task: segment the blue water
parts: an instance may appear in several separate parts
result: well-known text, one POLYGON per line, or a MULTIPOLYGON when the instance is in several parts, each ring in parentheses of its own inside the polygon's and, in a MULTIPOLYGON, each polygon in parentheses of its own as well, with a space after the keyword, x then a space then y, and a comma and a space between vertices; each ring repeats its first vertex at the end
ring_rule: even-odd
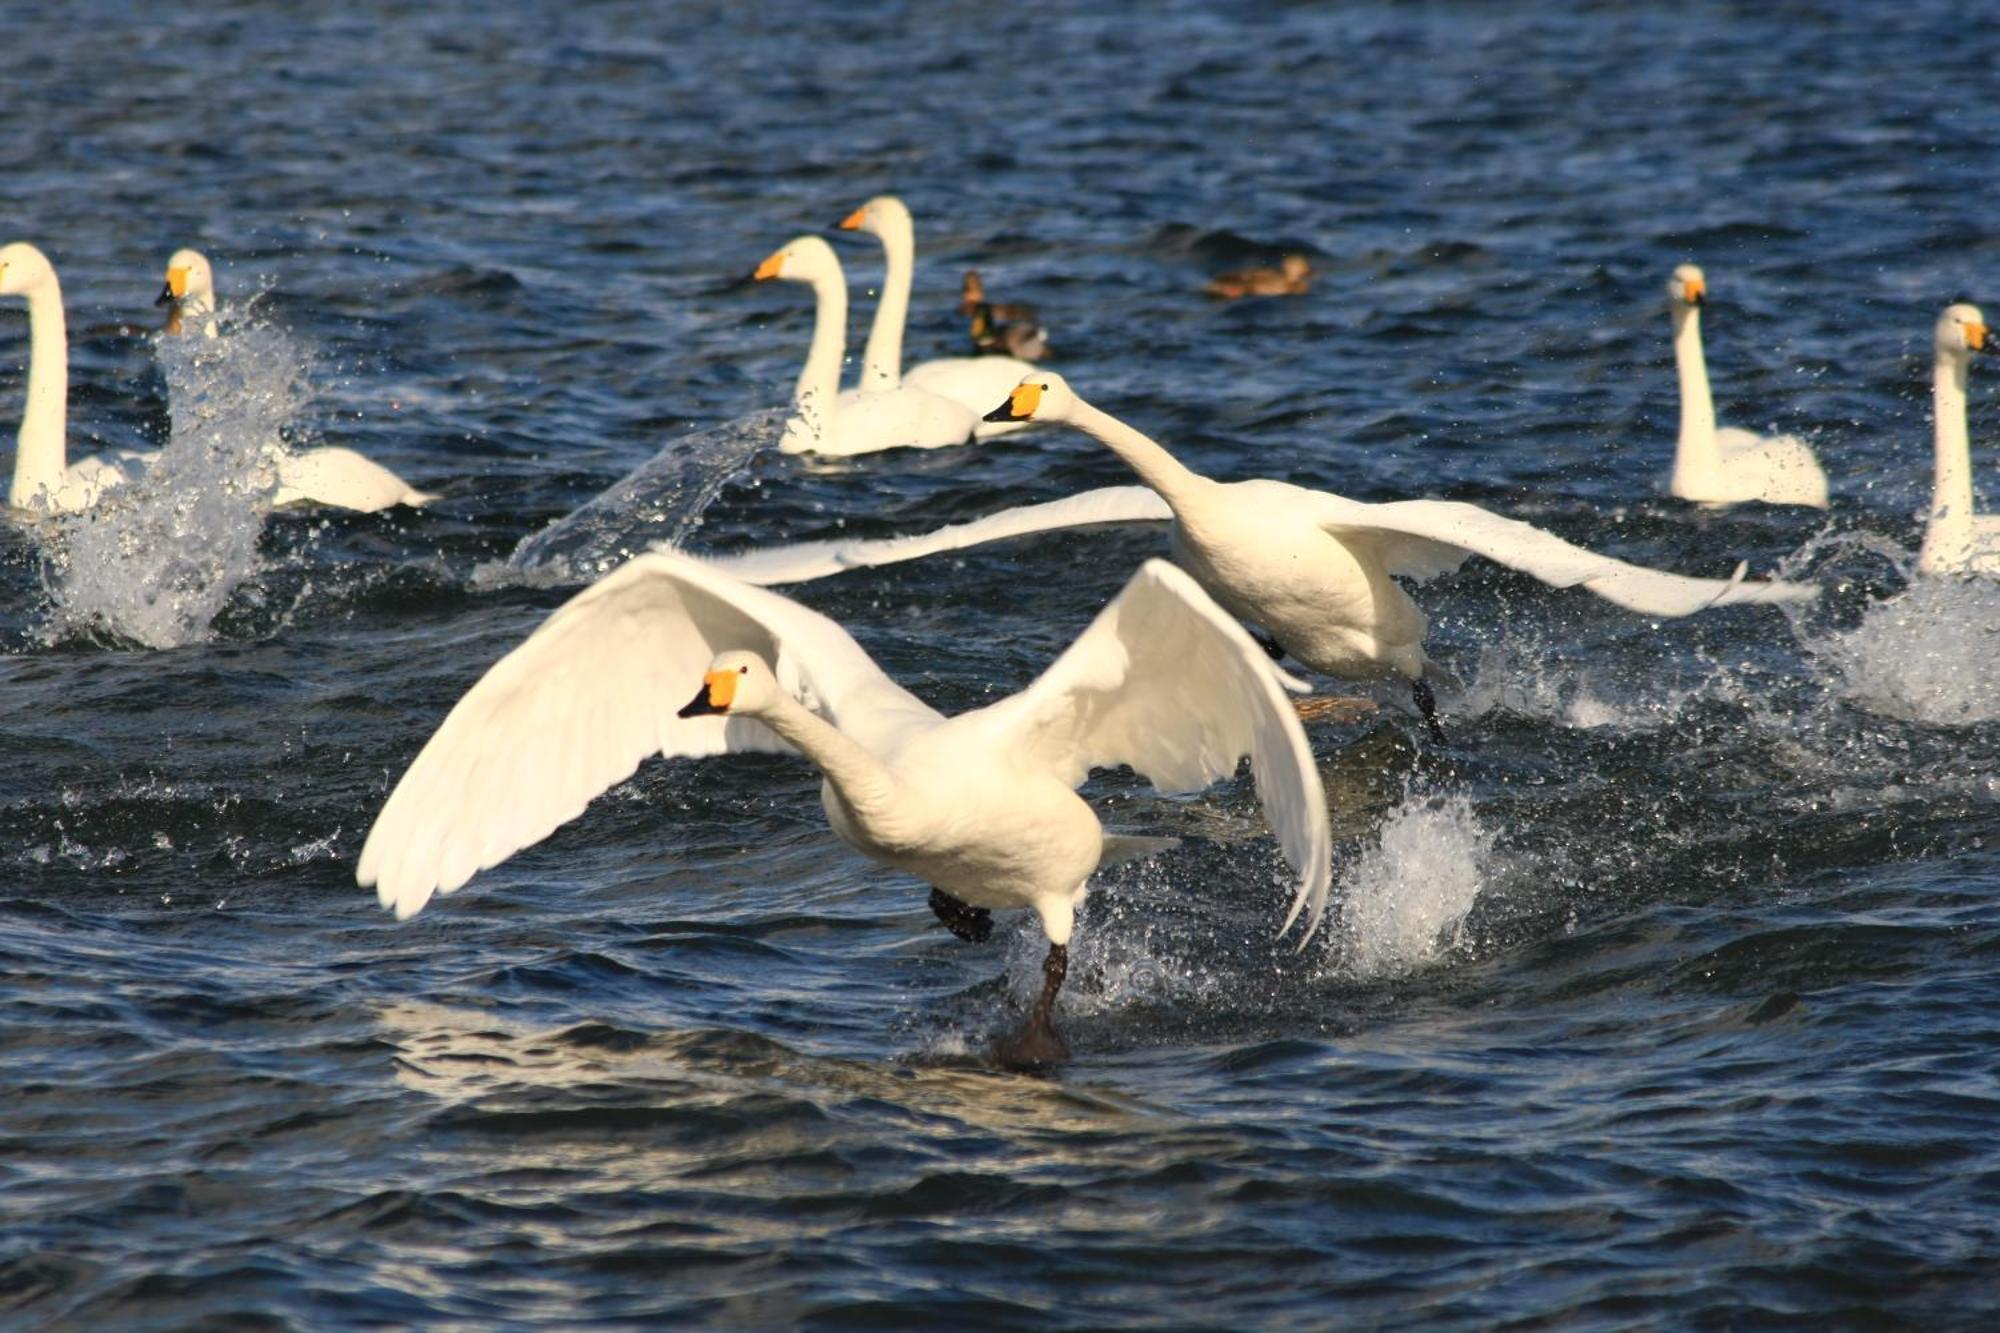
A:
MULTIPOLYGON (((561 1326, 1990 1327, 2000 1300, 1999 598, 1981 588, 1904 589, 1929 473, 1929 327, 1946 302, 1995 292, 1999 30, 1966 5, 1163 5, 1138 14, 984 4, 303 7, 265 2, 152 11, 84 0, 8 13, 4 232, 50 251, 71 310, 73 441, 122 448, 166 438, 167 388, 147 332, 166 255, 192 244, 311 360, 298 437, 362 450, 444 499, 424 513, 278 515, 213 627, 163 651, 67 620, 38 535, 0 533, 0 1073, 0 1312, 18 1327, 561 1326), (1363 498, 1471 499, 1621 555, 1700 574, 1783 567, 1832 589, 1807 615, 1748 607, 1662 624, 1477 563, 1427 590, 1451 743, 1430 746, 1401 710, 1313 734, 1339 835, 1335 919, 1303 956, 1273 941, 1287 878, 1243 782, 1172 802, 1114 775, 1089 789, 1124 828, 1181 835, 1179 852, 1104 874, 1084 914, 1061 1019, 1076 1056, 1051 1078, 997 1071, 983 1053, 1037 981, 1037 929, 1010 921, 981 949, 936 928, 919 885, 839 849, 802 764, 769 758, 650 765, 559 834, 400 925, 353 884, 353 857, 389 786, 462 691, 568 593, 494 574, 519 543, 650 460, 662 485, 592 530, 609 545, 671 535, 700 550, 918 528, 1130 478, 1082 436, 1037 431, 980 447, 820 463, 738 450, 744 419, 784 401, 809 334, 805 293, 736 284, 771 248, 893 188, 919 224, 911 359, 959 351, 958 273, 977 264, 996 298, 1038 304, 1074 385, 1216 476, 1273 475, 1363 498), (1684 259, 1709 273, 1708 351, 1724 421, 1810 438, 1834 482, 1833 510, 1694 511, 1662 497, 1676 414, 1663 283, 1684 259), (1199 294, 1212 272, 1297 248, 1324 273, 1307 298, 1219 306, 1199 294)), ((1103 531, 1034 540, 800 588, 912 688, 949 712, 1021 686, 1089 620, 1159 537, 1103 531)), ((0 304, 0 405, 20 403, 27 319, 0 304)), ((1992 373, 1973 369, 1973 440, 2000 436, 1992 373)), ((880 258, 847 244, 859 336, 880 258)))

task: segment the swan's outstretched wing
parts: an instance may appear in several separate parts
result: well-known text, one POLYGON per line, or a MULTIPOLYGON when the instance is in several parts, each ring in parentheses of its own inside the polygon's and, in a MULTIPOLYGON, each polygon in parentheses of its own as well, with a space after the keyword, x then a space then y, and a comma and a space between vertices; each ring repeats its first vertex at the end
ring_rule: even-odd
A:
POLYGON ((746 582, 761 585, 797 583, 825 577, 853 568, 891 564, 1007 538, 1070 527, 1096 524, 1172 520, 1172 511, 1152 490, 1140 485, 1096 489, 1059 500, 1015 508, 920 535, 872 540, 827 540, 708 558, 712 566, 746 582))
POLYGON ((772 665, 781 684, 865 745, 906 726, 933 723, 939 715, 891 681, 836 623, 776 594, 736 583, 687 556, 659 552, 634 559, 564 604, 522 644, 503 658, 460 700, 393 790, 362 850, 356 878, 377 887, 381 903, 406 918, 422 908, 434 892, 451 893, 478 871, 547 836, 653 754, 688 757, 747 750, 787 751, 791 748, 756 720, 739 717, 677 717, 716 654, 733 648, 756 652, 772 665))
POLYGON ((1161 559, 1147 561, 1109 606, 1028 689, 985 710, 994 725, 1007 729, 1016 745, 1075 786, 1094 768, 1127 764, 1165 792, 1194 790, 1233 773, 1242 757, 1250 756, 1260 801, 1289 862, 1300 877, 1285 929, 1306 909, 1308 940, 1323 914, 1331 876, 1331 836, 1325 798, 1309 746, 1285 689, 1285 679, 1251 637, 1186 574, 1161 559))
POLYGON ((1340 539, 1374 545, 1392 573, 1422 579, 1456 568, 1467 554, 1476 554, 1521 571, 1555 587, 1580 586, 1621 606, 1648 615, 1681 616, 1720 605, 1811 600, 1819 594, 1817 586, 1783 581, 1745 581, 1742 564, 1728 580, 1683 576, 1640 566, 1588 551, 1529 524, 1461 502, 1422 500, 1371 504, 1315 492, 1321 526, 1340 539))

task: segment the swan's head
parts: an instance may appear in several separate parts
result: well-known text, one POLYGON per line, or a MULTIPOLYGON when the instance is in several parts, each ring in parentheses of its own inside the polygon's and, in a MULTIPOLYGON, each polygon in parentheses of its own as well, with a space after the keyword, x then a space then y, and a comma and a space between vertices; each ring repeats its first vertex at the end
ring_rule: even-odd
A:
POLYGON ((703 679, 702 687, 691 702, 679 710, 678 716, 684 718, 738 713, 756 716, 778 697, 780 688, 769 667, 754 653, 741 650, 725 652, 715 657, 703 679))
POLYGON ((1023 421, 1027 420, 1066 421, 1080 401, 1061 376, 1052 372, 1042 371, 1025 376, 1014 389, 1006 402, 984 416, 984 420, 991 422, 1023 421))
POLYGON ((197 251, 185 248, 175 252, 168 261, 163 288, 156 301, 155 305, 179 304, 189 312, 212 308, 214 303, 213 276, 209 261, 197 251))
POLYGON ((1677 306, 1697 307, 1704 303, 1706 292, 1705 276, 1700 268, 1692 264, 1681 264, 1674 269, 1668 284, 1669 297, 1677 306))
POLYGON ((891 195, 879 195, 869 200, 837 223, 837 229, 852 231, 857 230, 884 237, 894 231, 900 231, 908 235, 914 228, 908 209, 899 198, 891 195))
POLYGON ((1938 317, 1937 328, 1932 335, 1939 356, 1963 357, 1975 352, 1992 351, 1993 337, 1986 327, 1986 316, 1979 313, 1979 307, 1961 301, 1956 305, 1948 305, 1938 317))
POLYGON ((763 260, 753 272, 753 279, 759 281, 775 279, 805 282, 812 282, 821 277, 839 272, 838 260, 830 246, 820 237, 807 235, 795 238, 763 260))
POLYGON ((47 258, 35 247, 22 241, 0 247, 0 295, 25 296, 29 295, 46 283, 54 281, 54 270, 47 258))

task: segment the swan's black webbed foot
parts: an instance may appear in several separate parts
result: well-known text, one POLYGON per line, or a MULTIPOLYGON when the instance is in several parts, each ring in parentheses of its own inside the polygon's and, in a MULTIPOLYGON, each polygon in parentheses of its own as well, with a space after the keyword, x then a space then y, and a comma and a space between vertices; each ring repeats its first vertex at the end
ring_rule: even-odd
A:
POLYGON ((952 934, 964 941, 977 944, 986 942, 990 937, 992 929, 992 917, 989 909, 973 907, 934 887, 929 898, 929 905, 936 916, 952 934))
POLYGON ((1065 945, 1052 944, 1043 966, 1044 985, 1023 1027, 994 1041, 992 1053, 997 1062, 1009 1068, 1030 1070, 1047 1067, 1065 1061, 1069 1054, 1068 1047, 1053 1026, 1052 1017, 1057 995, 1066 976, 1067 950, 1065 945))
POLYGON ((1439 744, 1447 743, 1447 739, 1439 721, 1437 701, 1429 682, 1420 677, 1412 682, 1412 697, 1426 724, 1432 741, 1439 744))

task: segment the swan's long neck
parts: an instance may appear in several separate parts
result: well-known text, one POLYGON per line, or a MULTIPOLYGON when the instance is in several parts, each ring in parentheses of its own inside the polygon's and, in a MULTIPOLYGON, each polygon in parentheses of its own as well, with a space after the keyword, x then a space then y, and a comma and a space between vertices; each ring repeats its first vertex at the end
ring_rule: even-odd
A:
POLYGON ((1701 339, 1700 313, 1697 308, 1677 305, 1673 310, 1674 346, 1680 393, 1681 416, 1676 459, 1677 469, 1692 465, 1714 467, 1720 463, 1716 434, 1716 418, 1701 339))
POLYGON ((1967 386, 1967 358, 1949 356, 1939 353, 1934 366, 1933 399, 1935 448, 1933 500, 1928 535, 1933 543, 1948 543, 1955 534, 1970 540, 1974 506, 1966 400, 1967 386))
POLYGON ((1067 421, 1091 435, 1127 463, 1145 484, 1155 491, 1178 513, 1182 501, 1192 500, 1210 482, 1182 464, 1158 443, 1121 421, 1079 400, 1067 421))
POLYGON ((782 696, 756 716, 773 731, 813 761, 849 808, 865 816, 869 811, 886 809, 893 800, 896 782, 886 768, 856 741, 788 696, 782 696))
POLYGON ((837 272, 817 274, 810 280, 816 302, 814 330, 806 361, 794 389, 795 409, 821 432, 830 432, 837 409, 839 377, 844 350, 848 299, 843 275, 837 272))
POLYGON ((912 222, 906 216, 887 219, 880 234, 886 257, 885 273, 879 301, 864 352, 861 389, 872 391, 895 389, 900 383, 902 348, 913 281, 914 240, 912 222))
POLYGON ((59 285, 53 275, 29 294, 30 358, 24 414, 19 432, 9 502, 12 507, 26 507, 45 492, 52 495, 62 487, 66 465, 67 342, 63 304, 59 285))

